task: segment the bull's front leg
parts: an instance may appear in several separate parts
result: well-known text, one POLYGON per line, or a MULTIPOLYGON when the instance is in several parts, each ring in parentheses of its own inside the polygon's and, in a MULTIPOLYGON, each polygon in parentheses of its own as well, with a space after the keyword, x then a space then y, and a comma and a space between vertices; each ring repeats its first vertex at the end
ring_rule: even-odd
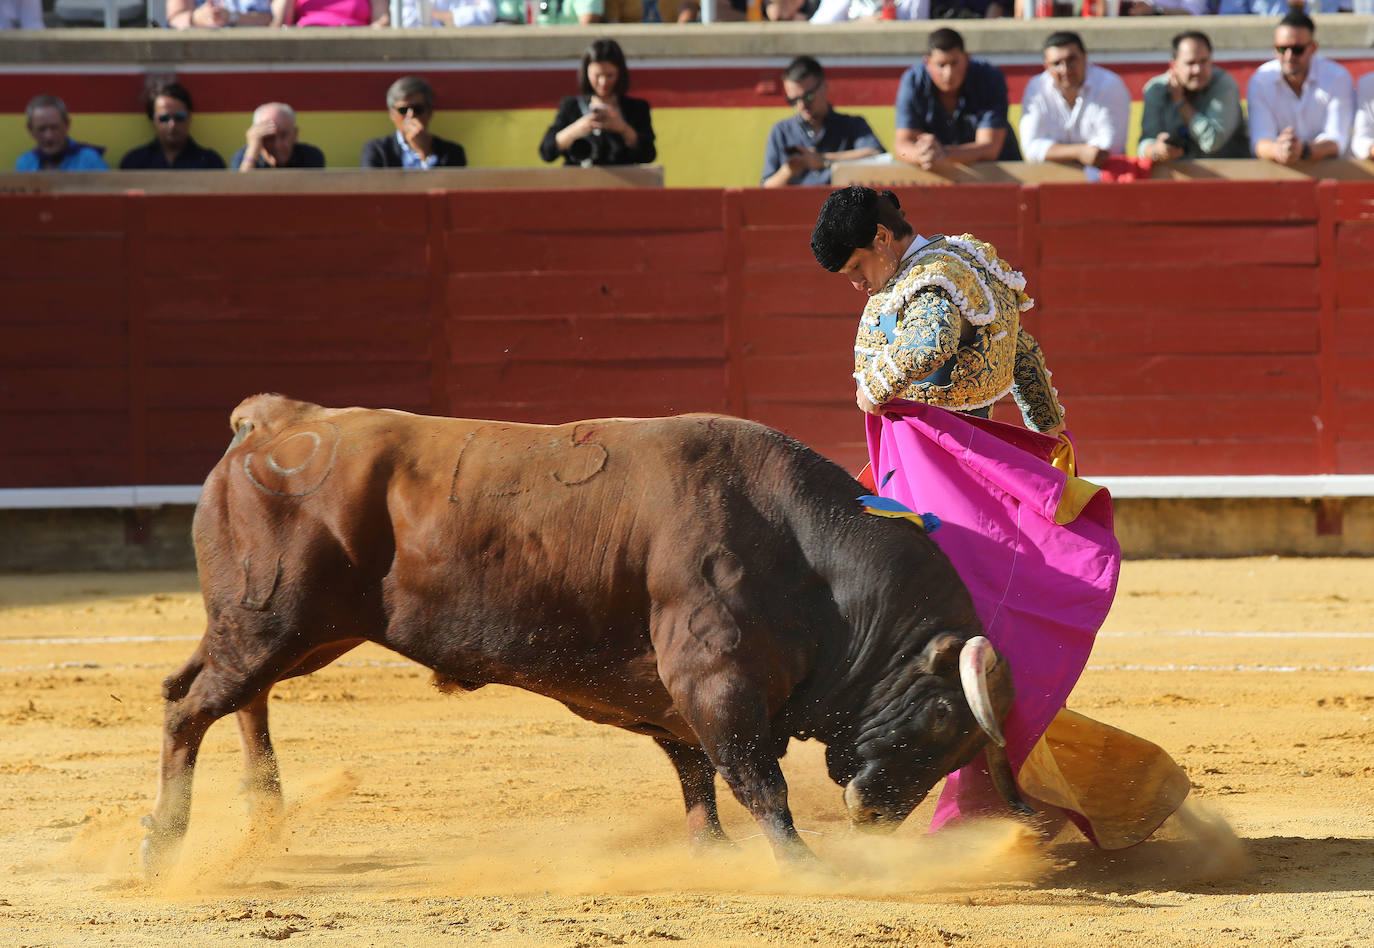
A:
POLYGON ((251 821, 261 831, 274 831, 280 826, 283 809, 283 799, 278 762, 271 741, 268 720, 268 701, 271 690, 266 690, 236 713, 245 765, 243 788, 246 795, 251 821))
POLYGON ((701 748, 666 738, 655 738, 655 742, 667 755, 676 769, 681 785, 686 811, 689 836, 694 850, 701 851, 712 846, 732 844, 719 821, 714 781, 716 769, 712 761, 701 748))

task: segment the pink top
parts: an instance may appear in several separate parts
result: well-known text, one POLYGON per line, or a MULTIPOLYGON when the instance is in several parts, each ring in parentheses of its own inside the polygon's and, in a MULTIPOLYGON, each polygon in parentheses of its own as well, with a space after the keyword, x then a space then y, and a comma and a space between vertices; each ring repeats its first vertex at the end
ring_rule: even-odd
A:
POLYGON ((294 25, 299 26, 369 26, 372 20, 370 0, 295 0, 294 25))

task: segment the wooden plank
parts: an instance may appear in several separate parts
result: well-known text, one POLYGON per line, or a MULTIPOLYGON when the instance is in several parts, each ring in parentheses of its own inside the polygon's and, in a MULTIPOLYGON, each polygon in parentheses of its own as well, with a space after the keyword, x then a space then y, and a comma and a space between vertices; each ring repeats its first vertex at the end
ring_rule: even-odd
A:
MULTIPOLYGON (((750 269, 785 269, 822 273, 810 250, 810 228, 784 227, 747 228, 744 233, 745 266, 750 269)), ((973 236, 991 243, 1005 255, 1016 256, 1017 230, 1015 224, 1004 222, 977 228, 973 236)), ((962 233, 973 228, 965 226, 948 230, 952 233, 962 233)), ((922 232, 932 237, 937 231, 922 232)), ((837 275, 831 275, 831 279, 844 280, 837 275)))
POLYGON ((1126 300, 1109 310, 1059 307, 1049 311, 1037 306, 1040 315, 1039 330, 1036 334, 1052 370, 1057 352, 1071 352, 1084 355, 1139 355, 1147 353, 1208 354, 1274 353, 1317 353, 1319 344, 1318 314, 1314 311, 1257 309, 1251 310, 1211 310, 1201 319, 1193 307, 1146 300, 1126 300))
POLYGON ((0 367, 58 368, 73 367, 123 367, 125 363, 126 326, 121 322, 91 320, 80 323, 71 322, 52 325, 14 324, 0 323, 0 336, 4 341, 0 348, 0 367))
POLYGON ((312 194, 266 195, 262 194, 170 195, 147 195, 149 237, 204 238, 206 249, 218 251, 220 241, 229 238, 270 238, 288 243, 296 238, 351 235, 383 237, 395 242, 410 234, 415 240, 406 244, 413 252, 423 246, 422 238, 426 230, 425 194, 312 194))
POLYGON ((0 413, 33 411, 50 414, 90 411, 93 406, 122 405, 127 393, 127 372, 124 366, 106 367, 73 367, 64 365, 50 368, 18 367, 6 368, 0 390, 0 413))
POLYGON ((102 454, 89 451, 69 456, 37 455, 7 458, 0 468, 0 488, 39 487, 92 487, 118 485, 127 481, 127 454, 102 454))
POLYGON ((0 235, 32 237, 83 236, 122 236, 124 228, 123 195, 21 195, 5 194, 3 198, 5 210, 0 216, 0 235))
POLYGON ((713 396, 688 398, 679 392, 659 392, 637 389, 610 397, 590 396, 550 401, 503 399, 465 398, 457 388, 451 393, 454 417, 459 417, 542 424, 556 424, 585 419, 616 417, 654 417, 691 412, 729 413, 723 389, 713 396))
POLYGON ((1053 357, 1053 369, 1056 388, 1080 396, 1093 395, 1116 396, 1137 394, 1146 392, 1198 399, 1247 395, 1281 395, 1312 398, 1314 407, 1319 388, 1318 360, 1313 356, 1291 355, 1148 355, 1138 358, 1106 358, 1060 352, 1053 357))
POLYGON ((1331 361, 1331 366, 1337 391, 1336 396, 1343 399, 1353 396, 1374 396, 1374 353, 1366 351, 1355 353, 1343 346, 1331 361), (1339 352, 1351 353, 1343 355, 1339 352))
MULTIPOLYGON (((147 281, 149 296, 145 310, 150 323, 161 321, 241 322, 313 322, 321 320, 371 319, 384 322, 424 312, 426 301, 424 280, 409 276, 397 277, 346 274, 337 276, 301 275, 245 278, 228 274, 204 277, 151 275, 147 281)), ((255 332, 271 332, 270 327, 250 327, 255 332)))
POLYGON ((808 445, 862 442, 865 438, 865 419, 854 403, 851 386, 848 399, 841 401, 799 401, 780 398, 760 398, 752 402, 750 415, 753 419, 782 431, 808 445))
POLYGON ((557 362, 520 361, 502 364, 471 364, 455 375, 450 395, 452 405, 478 402, 564 405, 574 417, 588 410, 575 407, 590 403, 613 407, 619 399, 627 402, 648 398, 668 412, 724 409, 725 369, 723 361, 649 360, 625 363, 557 362))
POLYGON ((1317 439, 1277 439, 1239 442, 1202 439, 1093 442, 1091 475, 1099 476, 1260 475, 1296 475, 1321 473, 1317 439))
POLYGON ((593 233, 572 237, 565 233, 521 233, 510 231, 486 232, 459 230, 446 234, 445 260, 449 272, 481 273, 576 272, 586 273, 691 271, 717 273, 724 269, 723 236, 718 228, 710 231, 625 231, 607 234, 593 233))
POLYGON ((575 316, 583 314, 685 316, 697 316, 724 312, 724 274, 669 273, 546 274, 525 274, 516 279, 507 274, 452 274, 446 284, 449 313, 479 316, 509 315, 514 321, 523 318, 542 319, 551 316, 575 316))
MULTIPOLYGON (((57 278, 46 276, 34 276, 0 279, 0 320, 9 325, 29 322, 50 325, 61 323, 85 324, 96 318, 120 323, 128 317, 124 274, 120 273, 98 278, 89 278, 84 274, 70 274, 57 278)), ((114 254, 121 259, 123 252, 121 248, 114 254)))
POLYGON ((80 279, 122 278, 124 261, 123 236, 114 234, 77 234, 73 235, 23 234, 17 235, 0 235, 0 279, 42 278, 59 282, 72 278, 80 279))
POLYGON ((359 275, 423 277, 428 271, 423 240, 403 240, 386 234, 358 234, 283 236, 271 232, 250 236, 217 237, 198 251, 188 251, 184 236, 150 235, 147 240, 149 259, 158 262, 159 272, 169 271, 177 277, 237 277, 249 282, 258 278, 284 278, 296 276, 355 276, 359 275))
POLYGON ((1116 187, 1090 183, 1078 184, 1047 183, 1039 185, 1040 219, 1042 224, 1111 224, 1123 221, 1148 222, 1285 222, 1312 221, 1317 217, 1314 180, 1249 182, 1219 181, 1200 186, 1198 182, 1151 181, 1116 187))
POLYGON ((1288 224, 1184 223, 1138 223, 1131 220, 1085 227, 1077 224, 1045 227, 1042 231, 1042 262, 1049 265, 1115 266, 1122 265, 1147 267, 1213 265, 1226 266, 1242 260, 1249 264, 1317 264, 1317 236, 1315 227, 1306 222, 1288 224))
POLYGON ((1347 309, 1374 309, 1374 281, 1368 271, 1356 269, 1341 268, 1336 270, 1335 279, 1336 306, 1338 310, 1347 309))
POLYGON ((216 365, 346 364, 364 355, 368 362, 422 362, 428 359, 428 328, 422 314, 411 312, 398 319, 322 319, 312 323, 296 321, 265 327, 257 323, 219 321, 185 323, 164 321, 149 325, 148 340, 149 361, 153 364, 179 366, 216 365))
POLYGON ((851 317, 799 313, 771 314, 751 313, 743 320, 740 329, 741 355, 748 358, 814 354, 839 352, 851 359, 858 322, 858 313, 851 317))
MULTIPOLYGON (((1370 219, 1353 222, 1343 222, 1336 224, 1335 265, 1342 269, 1354 269, 1365 270, 1374 269, 1374 216, 1370 219)), ((1372 278, 1367 273, 1366 279, 1372 278)))
POLYGON ((808 314, 844 314, 856 325, 867 299, 844 278, 817 268, 813 271, 749 270, 743 273, 743 306, 746 313, 759 315, 808 314))
MULTIPOLYGON (((1066 422, 1076 437, 1092 443, 1101 441, 1182 440, 1194 437, 1215 440, 1241 440, 1280 437, 1305 438, 1318 436, 1317 393, 1299 397, 1255 395, 1181 399, 1175 396, 1142 392, 1135 395, 1086 395, 1070 390, 1065 383, 1056 386, 1066 410, 1066 422)), ((1007 412, 1016 420, 1020 412, 1007 412)))
POLYGON ((805 401, 843 401, 852 399, 855 386, 853 378, 853 348, 777 357, 751 357, 744 360, 743 370, 748 381, 751 405, 757 399, 775 400, 781 398, 805 401))
POLYGON ((1364 182, 1349 182, 1343 181, 1338 183, 1334 211, 1337 221, 1367 221, 1374 220, 1374 183, 1364 182))
POLYGON ((586 189, 582 190, 498 191, 459 191, 446 194, 451 228, 486 233, 501 232, 574 234, 577 238, 594 233, 616 234, 625 231, 707 231, 719 229, 721 192, 717 189, 625 190, 586 189))
POLYGON ((374 363, 356 359, 346 364, 213 366, 151 366, 148 371, 148 409, 212 408, 226 413, 247 396, 262 392, 275 392, 333 407, 355 405, 423 412, 429 403, 427 363, 374 363))
MULTIPOLYGON (((898 187, 893 189, 914 228, 925 234, 948 231, 954 233, 975 230, 975 226, 1014 220, 1019 196, 1019 184, 970 184, 957 187, 898 187)), ((830 192, 825 188, 750 189, 741 192, 745 227, 802 227, 809 231, 814 227, 819 210, 830 192)))
POLYGON ((1148 267, 1107 266, 1089 268, 1044 265, 1041 269, 1037 301, 1046 311, 1072 307, 1096 307, 1107 313, 1123 300, 1158 298, 1162 294, 1202 314, 1212 309, 1238 309, 1250 305, 1267 308, 1315 310, 1321 303, 1316 267, 1266 265, 1148 267))
POLYGON ((1367 441, 1347 441, 1339 442, 1336 447, 1337 455, 1336 469, 1335 473, 1342 474, 1367 474, 1374 469, 1374 440, 1367 441))
POLYGON ((592 314, 561 318, 532 318, 519 320, 466 318, 449 320, 444 330, 452 365, 520 360, 623 361, 641 359, 725 359, 724 320, 716 315, 667 318, 637 317, 618 317, 606 314, 592 314))
POLYGON ((112 456, 126 454, 129 448, 127 419, 119 405, 110 410, 100 410, 96 402, 83 409, 54 412, 35 409, 26 411, 7 411, 0 414, 0 429, 6 433, 0 441, 0 458, 21 458, 41 455, 74 458, 90 453, 112 456))

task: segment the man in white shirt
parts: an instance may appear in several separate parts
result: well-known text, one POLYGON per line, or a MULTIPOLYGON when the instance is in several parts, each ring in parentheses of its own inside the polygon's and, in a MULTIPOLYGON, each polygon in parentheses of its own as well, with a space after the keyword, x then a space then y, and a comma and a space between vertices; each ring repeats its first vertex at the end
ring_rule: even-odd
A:
POLYGON ((11 29, 44 29, 44 24, 41 0, 0 0, 0 30, 11 29))
POLYGON ((1252 145, 1255 156, 1288 166, 1343 154, 1348 147, 1354 110, 1354 84, 1350 73, 1342 66, 1316 54, 1315 27, 1312 20, 1303 13, 1291 13, 1283 17, 1275 31, 1274 42, 1277 58, 1261 65, 1251 77, 1247 93, 1252 145))
POLYGON ((1374 158, 1374 73, 1368 73, 1359 80, 1356 100, 1357 104, 1350 148, 1351 157, 1362 160, 1374 158))
POLYGON ((1023 97, 1019 133, 1025 160, 1032 162, 1052 161, 1088 167, 1101 167, 1110 155, 1124 153, 1130 114, 1130 93, 1122 80, 1109 70, 1089 63, 1081 37, 1075 32, 1063 31, 1050 34, 1044 45, 1044 71, 1028 81, 1023 97))

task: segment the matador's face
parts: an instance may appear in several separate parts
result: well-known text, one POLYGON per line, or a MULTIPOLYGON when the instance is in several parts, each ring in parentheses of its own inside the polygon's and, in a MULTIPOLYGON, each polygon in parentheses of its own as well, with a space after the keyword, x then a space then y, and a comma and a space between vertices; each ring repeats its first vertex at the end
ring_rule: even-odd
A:
POLYGON ((847 277, 854 287, 870 297, 881 291, 896 272, 901 256, 895 246, 895 240, 889 228, 879 224, 873 242, 867 247, 856 249, 839 272, 847 277))

